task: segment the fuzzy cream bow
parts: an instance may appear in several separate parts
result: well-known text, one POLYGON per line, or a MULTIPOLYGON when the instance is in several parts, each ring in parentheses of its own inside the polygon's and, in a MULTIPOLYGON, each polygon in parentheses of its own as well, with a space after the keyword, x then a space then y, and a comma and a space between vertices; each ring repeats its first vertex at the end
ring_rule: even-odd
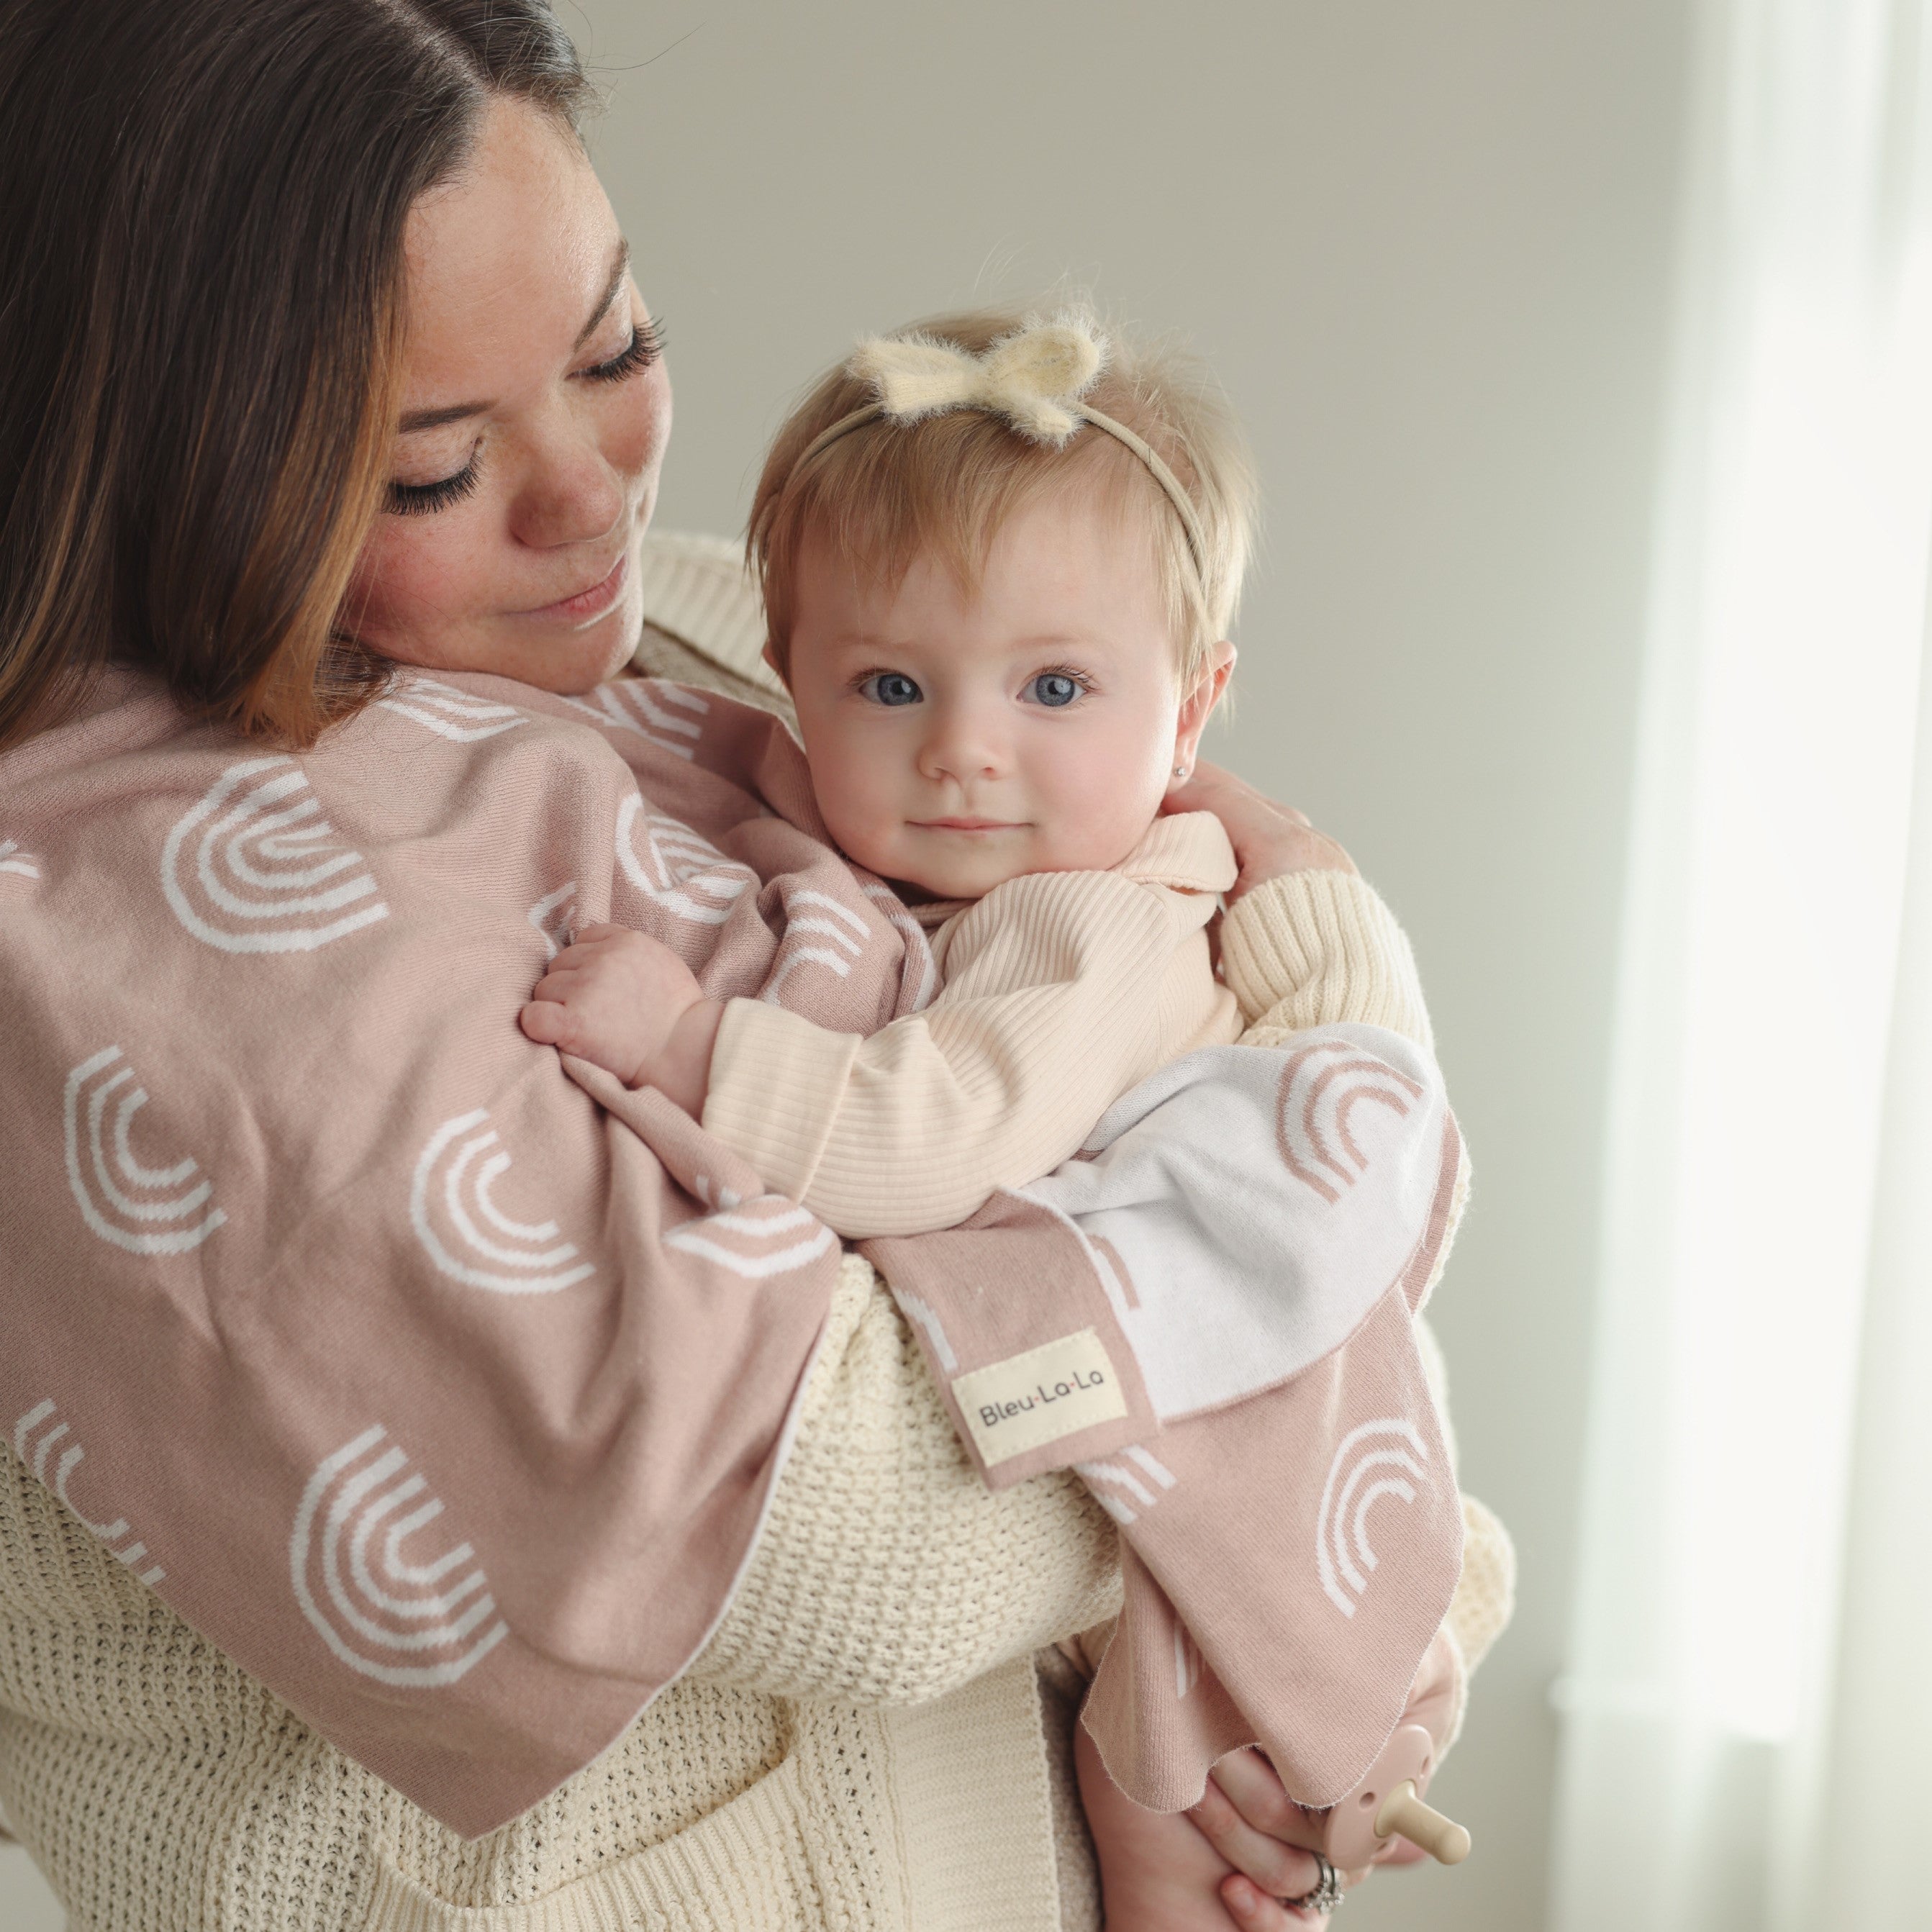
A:
POLYGON ((1109 347, 1105 337, 1077 318, 1064 318, 1028 323, 976 355, 955 344, 919 334, 862 340, 845 367, 848 374, 870 385, 876 398, 827 427, 801 452, 794 469, 801 471, 828 447, 851 432, 882 419, 902 424, 964 407, 992 413, 1030 440, 1058 448, 1083 425, 1091 425, 1122 443, 1143 463, 1172 502, 1184 528, 1195 568, 1194 596, 1204 598, 1208 552, 1198 511, 1166 461, 1138 433, 1082 400, 1106 364, 1109 347))
POLYGON ((1090 417, 1077 404, 1104 368, 1108 349, 1106 339, 1077 321, 1063 320, 1030 324, 994 343, 977 356, 955 344, 920 334, 862 340, 847 365, 848 374, 873 386, 884 415, 902 423, 968 407, 997 415, 1030 440, 1058 447, 1090 417))

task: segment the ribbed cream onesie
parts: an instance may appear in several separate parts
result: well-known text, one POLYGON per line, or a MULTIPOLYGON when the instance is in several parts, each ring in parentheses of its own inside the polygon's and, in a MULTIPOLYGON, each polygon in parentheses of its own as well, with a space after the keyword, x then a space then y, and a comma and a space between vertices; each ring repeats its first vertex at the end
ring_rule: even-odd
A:
POLYGON ((745 998, 728 1002, 714 1054, 703 1124, 746 1157, 770 1187, 803 1204, 847 1238, 920 1232, 957 1225, 998 1188, 1036 1180, 1073 1154, 1112 1101, 1166 1063, 1198 1046, 1232 1043, 1260 1011, 1238 1014, 1235 995, 1214 979, 1206 929, 1238 870, 1225 830, 1210 813, 1159 818, 1135 850, 1111 871, 1035 873, 1006 881, 976 902, 920 907, 944 985, 930 1006, 866 1036, 828 1030, 780 1007, 745 998))

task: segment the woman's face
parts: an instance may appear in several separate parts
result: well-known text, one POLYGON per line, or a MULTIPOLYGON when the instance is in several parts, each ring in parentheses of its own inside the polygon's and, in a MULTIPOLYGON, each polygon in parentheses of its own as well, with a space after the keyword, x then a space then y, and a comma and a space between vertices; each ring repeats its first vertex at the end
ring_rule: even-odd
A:
POLYGON ((564 693, 581 691, 612 674, 627 658, 639 633, 638 548, 652 508, 671 410, 670 387, 614 214, 592 169, 568 130, 525 104, 499 99, 490 106, 471 161, 458 177, 424 196, 410 214, 406 239, 407 322, 400 424, 394 441, 388 498, 362 551, 344 615, 357 637, 386 657, 426 668, 488 671, 564 693))

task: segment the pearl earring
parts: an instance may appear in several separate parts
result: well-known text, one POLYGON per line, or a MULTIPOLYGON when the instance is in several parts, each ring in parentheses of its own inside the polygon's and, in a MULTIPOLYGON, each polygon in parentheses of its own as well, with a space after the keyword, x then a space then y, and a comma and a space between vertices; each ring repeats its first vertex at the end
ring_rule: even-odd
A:
POLYGON ((1184 780, 1189 777, 1192 768, 1185 764, 1177 764, 1173 769, 1173 774, 1175 778, 1184 780))

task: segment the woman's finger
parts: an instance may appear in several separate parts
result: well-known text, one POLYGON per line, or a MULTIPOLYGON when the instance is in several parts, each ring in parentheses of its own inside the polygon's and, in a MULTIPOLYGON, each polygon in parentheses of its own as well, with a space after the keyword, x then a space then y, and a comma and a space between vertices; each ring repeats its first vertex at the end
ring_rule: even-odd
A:
POLYGON ((1289 1820, 1270 1802, 1251 1790, 1243 1793, 1247 1802, 1238 1808, 1222 1784, 1223 1774, 1252 1754, 1243 1753, 1216 1766, 1199 1802, 1186 1814, 1226 1862, 1271 1898, 1288 1899, 1306 1895, 1318 1883, 1318 1867, 1312 1853, 1282 1840, 1276 1832, 1288 1828, 1289 1820), (1257 1820, 1246 1814, 1250 1804, 1258 1815, 1257 1820))
POLYGON ((1310 823, 1305 815, 1295 808, 1281 803, 1226 768, 1205 763, 1198 766, 1190 781, 1168 794, 1170 799, 1183 799, 1191 794, 1202 802, 1184 808, 1202 808, 1208 799, 1252 808, 1304 824, 1310 823))
POLYGON ((1270 1760, 1258 1749, 1250 1748, 1229 1754, 1214 1765, 1213 1781, 1246 1825, 1267 1837, 1291 1843, 1309 1834, 1312 1815, 1290 1797, 1270 1760))
POLYGON ((1162 808, 1172 811, 1208 810, 1221 820, 1235 854, 1240 874, 1231 897, 1237 899, 1258 884, 1293 872, 1316 869, 1354 870, 1352 862, 1339 844, 1313 828, 1306 814, 1266 797, 1234 775, 1211 766, 1204 766, 1195 778, 1168 796, 1162 808))
POLYGON ((1297 1909, 1267 1895, 1246 1878, 1234 1875, 1222 1881, 1220 1891, 1222 1900, 1240 1932, 1309 1932, 1309 1928, 1327 1924, 1327 1917, 1297 1909))

